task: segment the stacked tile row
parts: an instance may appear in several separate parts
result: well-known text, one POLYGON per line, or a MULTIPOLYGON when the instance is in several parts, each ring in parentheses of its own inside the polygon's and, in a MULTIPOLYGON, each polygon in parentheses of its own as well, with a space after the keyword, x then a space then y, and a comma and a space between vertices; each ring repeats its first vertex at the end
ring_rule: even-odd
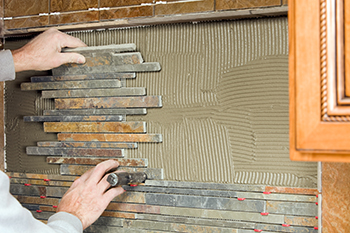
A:
POLYGON ((24 122, 43 122, 44 131, 48 133, 57 133, 58 141, 37 142, 37 146, 26 147, 27 155, 40 155, 47 156, 47 162, 51 164, 61 164, 61 174, 81 175, 81 171, 106 160, 113 159, 119 162, 120 169, 132 171, 145 171, 150 179, 163 179, 162 169, 147 169, 148 163, 147 159, 137 158, 126 158, 126 149, 137 149, 137 143, 157 143, 162 141, 162 134, 148 134, 146 128, 146 122, 126 121, 126 115, 147 114, 147 108, 162 108, 161 96, 147 96, 145 88, 129 88, 125 86, 125 79, 136 77, 135 72, 148 72, 161 70, 158 62, 144 62, 140 53, 135 52, 136 44, 115 45, 67 49, 63 52, 77 52, 83 54, 87 60, 84 65, 70 64, 64 65, 53 70, 53 76, 46 76, 32 77, 30 82, 21 84, 21 91, 32 91, 37 90, 42 91, 42 98, 49 98, 54 100, 55 110, 44 110, 42 116, 24 116, 24 122))
MULTIPOLYGON (((74 5, 71 1, 65 0, 61 1, 55 0, 36 0, 20 1, 20 8, 17 0, 4 0, 4 11, 5 25, 6 29, 12 29, 40 27, 82 23, 91 23, 106 22, 117 19, 138 18, 155 18, 163 16, 176 15, 184 15, 196 13, 215 12, 219 12, 231 10, 254 9, 272 7, 281 7, 287 5, 287 0, 267 0, 259 1, 243 0, 239 1, 223 0, 203 0, 199 1, 189 0, 181 0, 183 1, 171 0, 167 1, 141 0, 125 1, 89 0, 74 2, 74 5)), ((1 7, 2 1, 0 2, 1 7)))
MULTIPOLYGON (((245 185, 206 183, 178 182, 174 181, 147 180, 145 184, 136 187, 124 186, 127 191, 113 200, 99 219, 84 232, 215 232, 233 232, 237 233, 254 232, 317 232, 317 189, 280 188, 256 185, 245 185)), ((55 211, 60 199, 76 177, 70 176, 35 174, 7 173, 11 178, 11 192, 26 208, 30 209, 35 217, 45 222, 55 211)))

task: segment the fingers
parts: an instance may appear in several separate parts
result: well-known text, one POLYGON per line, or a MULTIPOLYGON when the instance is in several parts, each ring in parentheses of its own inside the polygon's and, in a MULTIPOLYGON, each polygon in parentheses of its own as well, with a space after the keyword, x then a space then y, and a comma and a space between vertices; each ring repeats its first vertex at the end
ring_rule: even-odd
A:
POLYGON ((116 188, 112 188, 105 193, 104 196, 103 201, 104 199, 105 203, 108 203, 106 204, 107 206, 109 202, 113 200, 113 198, 114 198, 119 195, 125 192, 125 190, 121 187, 114 187, 116 188))
POLYGON ((61 53, 60 56, 60 62, 61 64, 70 63, 76 63, 81 64, 85 63, 86 60, 84 56, 80 54, 76 53, 61 53))
POLYGON ((68 47, 72 48, 81 47, 86 47, 87 45, 78 38, 71 36, 61 32, 58 33, 61 33, 62 37, 60 41, 61 41, 61 48, 68 47))
MULTIPOLYGON (((117 161, 113 160, 108 160, 96 165, 96 166, 91 174, 90 179, 89 177, 89 182, 94 183, 96 184, 100 182, 103 176, 110 170, 119 166, 119 164, 117 161)), ((105 182, 109 183, 106 181, 105 181, 105 182)))

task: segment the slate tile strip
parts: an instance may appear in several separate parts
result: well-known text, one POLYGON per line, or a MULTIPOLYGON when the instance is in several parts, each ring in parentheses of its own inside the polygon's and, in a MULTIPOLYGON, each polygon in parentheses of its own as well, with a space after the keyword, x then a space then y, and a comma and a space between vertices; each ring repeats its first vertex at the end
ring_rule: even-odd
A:
POLYGON ((23 118, 24 122, 78 122, 93 121, 97 122, 102 121, 102 122, 115 121, 123 121, 124 117, 120 115, 99 115, 97 116, 24 116, 23 118))
POLYGON ((67 90, 47 91, 43 91, 42 94, 42 98, 71 98, 92 97, 102 97, 123 96, 141 96, 146 95, 146 89, 144 88, 140 88, 134 87, 136 88, 118 88, 100 89, 78 90, 67 90))
POLYGON ((54 147, 26 147, 26 153, 29 155, 38 155, 51 156, 53 155, 71 157, 76 156, 103 157, 111 157, 109 158, 118 157, 124 157, 124 150, 122 149, 117 149, 85 148, 74 148, 54 147))
MULTIPOLYGON (((92 165, 97 165, 97 164, 110 159, 111 158, 91 158, 71 157, 47 157, 47 162, 51 164, 63 164, 92 165)), ((119 166, 128 167, 147 167, 148 165, 148 160, 146 159, 129 159, 122 158, 118 159, 112 159, 119 163, 119 166)))
POLYGON ((45 141, 47 142, 37 142, 37 145, 43 147, 61 147, 74 148, 78 147, 97 148, 113 148, 122 149, 126 148, 130 149, 137 148, 137 143, 126 143, 110 142, 106 143, 102 142, 83 142, 85 141, 77 142, 59 142, 57 141, 49 142, 45 141))
POLYGON ((69 81, 88 80, 111 79, 120 79, 118 80, 125 79, 131 79, 136 77, 136 74, 134 73, 97 73, 95 74, 91 74, 73 75, 53 76, 32 76, 31 78, 31 82, 46 82, 65 81, 69 81))
POLYGON ((104 108, 102 109, 109 108, 157 108, 162 107, 162 101, 161 96, 142 96, 138 97, 112 97, 90 98, 69 98, 55 99, 55 109, 84 109, 95 108, 99 109, 104 108))
POLYGON ((130 108, 128 109, 89 109, 69 110, 44 110, 44 112, 43 112, 45 116, 54 116, 63 115, 61 116, 68 115, 143 115, 147 114, 147 109, 145 108, 130 108))
POLYGON ((30 83, 32 82, 25 83, 21 83, 21 90, 25 91, 40 90, 48 90, 69 89, 81 89, 102 88, 112 88, 121 87, 121 85, 120 80, 116 80, 118 79, 113 80, 107 79, 109 80, 100 80, 78 81, 68 81, 46 82, 42 82, 30 83))
POLYGON ((162 142, 162 135, 160 134, 106 134, 96 133, 92 134, 76 133, 71 134, 67 133, 60 133, 57 135, 59 141, 89 141, 110 142, 152 142, 156 143, 158 142, 162 142))

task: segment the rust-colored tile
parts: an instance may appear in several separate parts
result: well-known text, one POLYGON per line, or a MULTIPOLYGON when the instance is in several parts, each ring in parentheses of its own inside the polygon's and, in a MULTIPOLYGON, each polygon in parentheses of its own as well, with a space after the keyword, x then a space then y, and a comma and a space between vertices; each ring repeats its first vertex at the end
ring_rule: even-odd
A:
POLYGON ((127 7, 119 8, 108 10, 100 11, 100 19, 103 20, 116 19, 125 18, 140 17, 144 17, 153 16, 153 7, 151 6, 139 6, 135 7, 127 7))
POLYGON ((193 13, 210 11, 214 11, 214 0, 202 0, 204 1, 186 2, 172 2, 165 4, 156 4, 155 7, 155 15, 167 15, 180 14, 193 13))
POLYGON ((277 6, 281 5, 281 1, 279 0, 217 0, 216 3, 216 10, 229 10, 236 9, 249 8, 264 7, 273 6, 277 6))
POLYGON ((101 216, 109 217, 124 218, 130 219, 134 219, 136 218, 135 214, 129 213, 111 212, 113 211, 104 211, 101 216))
POLYGON ((63 12, 81 10, 87 10, 90 8, 97 8, 98 6, 98 0, 73 0, 75 1, 67 0, 51 0, 50 3, 50 11, 53 12, 63 12))
POLYGON ((282 0, 282 5, 288 5, 288 0, 282 0))
POLYGON ((38 15, 40 13, 47 13, 49 12, 48 5, 48 0, 30 0, 20 1, 20 2, 16 0, 5 0, 4 3, 5 13, 5 17, 26 16, 34 15, 38 15))
POLYGON ((319 193, 317 189, 298 188, 283 187, 266 186, 265 190, 266 192, 281 193, 298 194, 312 195, 316 195, 319 193))
POLYGON ((17 18, 9 20, 5 20, 5 29, 27 28, 36 27, 47 26, 49 22, 49 20, 48 16, 30 16, 32 17, 21 18, 17 18))
POLYGON ((335 232, 349 232, 350 226, 349 217, 350 219, 350 214, 349 210, 350 206, 350 199, 348 194, 350 189, 350 163, 322 163, 322 232, 326 233, 335 232))
POLYGON ((56 25, 74 23, 89 22, 98 21, 99 19, 99 12, 97 11, 85 11, 83 12, 65 13, 57 15, 50 15, 50 24, 52 25, 56 25))
POLYGON ((147 205, 139 204, 135 204, 117 203, 111 203, 107 206, 106 210, 112 210, 130 212, 144 213, 155 214, 160 214, 160 207, 158 206, 147 205))
POLYGON ((153 0, 100 0, 100 7, 112 7, 129 6, 140 5, 144 3, 153 3, 153 0))

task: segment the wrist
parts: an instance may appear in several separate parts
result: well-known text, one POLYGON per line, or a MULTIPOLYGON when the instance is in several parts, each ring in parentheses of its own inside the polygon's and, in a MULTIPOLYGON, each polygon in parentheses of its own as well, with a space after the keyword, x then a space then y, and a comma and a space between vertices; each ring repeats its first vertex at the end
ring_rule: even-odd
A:
POLYGON ((11 51, 12 53, 15 68, 15 72, 18 72, 28 70, 27 65, 26 57, 24 51, 23 53, 21 48, 16 50, 11 51))

